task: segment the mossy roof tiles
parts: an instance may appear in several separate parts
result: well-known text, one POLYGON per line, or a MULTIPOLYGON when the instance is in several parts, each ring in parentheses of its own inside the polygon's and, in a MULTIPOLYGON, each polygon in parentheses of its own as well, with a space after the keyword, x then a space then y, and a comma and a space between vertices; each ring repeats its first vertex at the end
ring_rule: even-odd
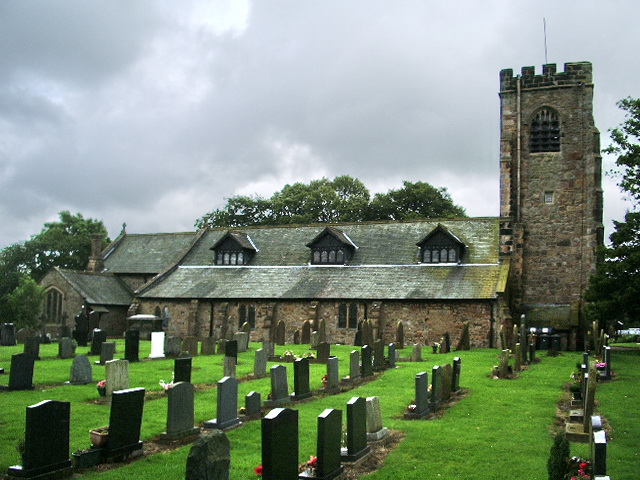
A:
POLYGON ((133 298, 132 294, 121 281, 111 274, 103 274, 73 271, 58 269, 61 276, 89 303, 93 305, 122 305, 126 306, 130 305, 133 298))

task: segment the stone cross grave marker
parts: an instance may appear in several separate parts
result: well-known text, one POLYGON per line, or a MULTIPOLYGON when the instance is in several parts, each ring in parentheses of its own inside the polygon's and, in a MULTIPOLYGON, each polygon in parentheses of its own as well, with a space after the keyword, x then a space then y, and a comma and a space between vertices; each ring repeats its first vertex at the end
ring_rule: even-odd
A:
POLYGON ((131 362, 139 362, 139 351, 140 335, 140 331, 136 329, 130 329, 125 332, 125 359, 131 362))
POLYGON ((191 383, 192 361, 192 357, 183 357, 174 359, 174 368, 173 381, 174 383, 181 382, 191 383))
MULTIPOLYGON (((133 388, 114 391, 112 396, 109 426, 109 436, 107 444, 105 448, 105 457, 110 458, 124 456, 138 450, 142 450, 142 443, 140 440, 140 433, 143 413, 145 388, 133 388)), ((114 360, 106 365, 113 362, 124 362, 128 365, 127 360, 114 360)))
POLYGON ((64 337, 59 340, 58 346, 58 358, 64 359, 73 358, 75 354, 75 348, 72 340, 68 337, 64 337))
POLYGON ((230 377, 223 377, 217 384, 217 406, 216 404, 217 416, 212 420, 207 421, 203 424, 205 429, 216 428, 221 430, 225 430, 233 428, 237 426, 241 423, 238 417, 238 382, 236 378, 230 377))
POLYGON ((366 397, 367 423, 367 438, 368 442, 375 442, 381 440, 386 437, 389 433, 388 429, 383 426, 380 401, 379 396, 366 397))
POLYGON ((9 467, 8 472, 12 477, 40 478, 48 475, 71 476, 72 468, 69 452, 70 402, 46 400, 26 408, 26 420, 24 446, 24 452, 22 456, 22 465, 9 467))
POLYGON ((114 391, 129 389, 129 362, 125 360, 112 360, 105 363, 105 371, 106 381, 105 385, 106 391, 106 396, 112 396, 114 391))
POLYGON ((298 411, 286 408, 273 408, 261 421, 262 453, 263 480, 293 480, 298 478, 298 460, 299 454, 298 431, 298 411))
POLYGON ((311 397, 309 374, 309 362, 308 358, 299 358, 294 361, 294 391, 291 397, 291 401, 299 401, 311 397))
POLYGON ((203 435, 194 442, 187 457, 186 467, 185 480, 230 480, 230 443, 225 433, 219 430, 211 430, 203 435))
POLYGON ((341 450, 341 457, 343 462, 353 463, 365 456, 370 452, 370 448, 367 443, 366 428, 366 399, 363 397, 352 397, 347 404, 347 446, 341 450))
POLYGON ((161 331, 162 332, 151 332, 151 350, 149 358, 165 358, 165 353, 164 349, 165 345, 165 332, 161 331))
POLYGON ((166 431, 160 435, 163 440, 175 440, 200 433, 200 429, 194 425, 194 396, 195 388, 191 383, 183 382, 178 382, 167 390, 168 401, 166 431))
POLYGON ((267 352, 263 348, 259 348, 261 349, 256 350, 254 358, 254 378, 262 378, 266 377, 267 359, 267 352))
POLYGON ((81 354, 75 357, 70 368, 70 378, 69 383, 73 385, 82 385, 90 383, 93 383, 92 368, 90 361, 86 355, 81 354))

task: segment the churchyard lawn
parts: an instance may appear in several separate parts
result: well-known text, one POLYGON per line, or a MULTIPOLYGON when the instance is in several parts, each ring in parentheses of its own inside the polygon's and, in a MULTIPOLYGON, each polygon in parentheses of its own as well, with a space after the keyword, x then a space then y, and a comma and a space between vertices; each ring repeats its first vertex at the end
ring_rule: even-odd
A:
MULTIPOLYGON (((488 375, 497 361, 499 350, 481 349, 434 355, 425 347, 422 362, 399 362, 397 368, 376 375, 374 380, 347 392, 328 396, 316 396, 291 407, 299 410, 300 464, 315 454, 317 416, 326 408, 345 409, 350 397, 380 396, 384 427, 404 432, 405 438, 388 456, 382 468, 366 477, 371 480, 436 479, 547 479, 546 464, 552 441, 557 404, 581 354, 566 352, 555 358, 538 351, 541 362, 530 367, 513 380, 495 380, 488 375), (451 362, 456 355, 462 358, 461 387, 469 393, 435 420, 403 420, 403 415, 414 397, 414 378, 417 373, 451 362)), ((85 385, 67 385, 72 359, 57 359, 58 344, 40 346, 41 360, 36 361, 34 372, 35 390, 0 392, 0 476, 9 466, 21 463, 16 446, 24 436, 26 407, 44 400, 71 401, 70 452, 89 447, 89 429, 108 425, 109 405, 100 403, 96 383, 105 377, 105 367, 93 364, 93 383, 85 385)), ((604 416, 613 430, 609 433, 608 472, 612 479, 636 478, 640 459, 636 444, 640 433, 640 395, 636 392, 640 381, 640 350, 616 351, 613 357, 615 380, 598 386, 596 412, 604 416)), ((150 351, 150 342, 140 342, 140 361, 129 364, 130 387, 145 387, 146 395, 140 440, 150 441, 166 429, 167 399, 158 381, 171 381, 174 359, 145 360, 150 351)), ((183 479, 189 446, 143 457, 119 468, 104 471, 84 470, 82 478, 103 480, 141 478, 183 479)), ((231 479, 256 478, 253 469, 261 463, 260 421, 250 421, 227 433, 231 443, 231 479)), ((193 357, 192 383, 196 384, 195 419, 197 424, 215 417, 216 391, 214 387, 223 374, 222 355, 193 357)), ((260 392, 264 402, 270 391, 270 378, 246 381, 245 377, 252 373, 254 353, 260 344, 251 342, 249 351, 238 354, 237 375, 240 379, 238 405, 243 407, 245 396, 252 391, 260 392)), ((348 375, 350 351, 357 347, 333 345, 330 353, 339 357, 340 378, 348 375)), ((310 384, 312 391, 319 388, 327 367, 321 364, 310 364, 310 384)), ((0 367, 8 372, 12 353, 22 353, 23 345, 0 348, 0 367)), ((276 355, 290 350, 299 355, 309 352, 307 345, 276 346, 276 355)), ((587 445, 572 444, 572 455, 588 457, 587 445)), ((293 365, 286 362, 289 387, 293 391, 293 365)), ((124 340, 117 340, 116 358, 124 357, 124 340)), ((399 352, 402 357, 410 356, 412 348, 408 346, 399 352)), ((0 374, 0 385, 7 385, 9 376, 0 374)), ((77 353, 87 353, 89 347, 78 347, 77 353)), ((268 368, 277 363, 269 361, 268 368)))

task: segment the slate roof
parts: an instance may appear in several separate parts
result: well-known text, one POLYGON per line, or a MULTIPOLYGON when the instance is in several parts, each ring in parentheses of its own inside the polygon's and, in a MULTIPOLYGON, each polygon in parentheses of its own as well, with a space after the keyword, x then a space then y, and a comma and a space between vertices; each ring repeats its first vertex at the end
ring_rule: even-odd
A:
POLYGON ((189 232, 185 233, 137 234, 124 234, 113 242, 103 253, 105 267, 103 272, 126 274, 156 274, 162 271, 168 266, 177 261, 181 254, 190 247, 197 236, 197 232, 189 232))
POLYGON ((112 274, 93 273, 65 270, 56 268, 60 275, 89 303, 93 305, 122 305, 127 306, 131 304, 133 298, 132 294, 122 282, 112 274))
POLYGON ((261 227, 248 227, 235 229, 250 235, 258 250, 248 266, 214 266, 214 254, 210 249, 227 233, 227 229, 212 229, 205 231, 176 268, 168 271, 136 293, 143 298, 258 299, 485 299, 495 298, 506 266, 499 263, 499 220, 495 218, 464 218, 466 219, 392 222, 372 222, 337 225, 358 247, 347 266, 310 265, 311 251, 306 245, 325 229, 328 225, 261 227), (417 243, 437 226, 441 224, 468 246, 461 264, 420 264, 417 243))

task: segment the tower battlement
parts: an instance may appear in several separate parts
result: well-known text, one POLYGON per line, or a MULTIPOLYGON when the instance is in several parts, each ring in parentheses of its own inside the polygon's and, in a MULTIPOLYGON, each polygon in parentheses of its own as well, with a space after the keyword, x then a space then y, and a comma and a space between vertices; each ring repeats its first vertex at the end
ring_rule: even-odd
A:
MULTIPOLYGON (((589 62, 572 62, 564 64, 564 72, 556 72, 556 64, 546 64, 542 66, 542 74, 535 75, 535 67, 531 66, 522 67, 520 76, 521 80, 521 88, 559 87, 564 86, 574 86, 580 84, 592 84, 592 64, 589 62)), ((504 69, 500 71, 500 92, 516 90, 518 76, 513 76, 513 69, 504 69)))

